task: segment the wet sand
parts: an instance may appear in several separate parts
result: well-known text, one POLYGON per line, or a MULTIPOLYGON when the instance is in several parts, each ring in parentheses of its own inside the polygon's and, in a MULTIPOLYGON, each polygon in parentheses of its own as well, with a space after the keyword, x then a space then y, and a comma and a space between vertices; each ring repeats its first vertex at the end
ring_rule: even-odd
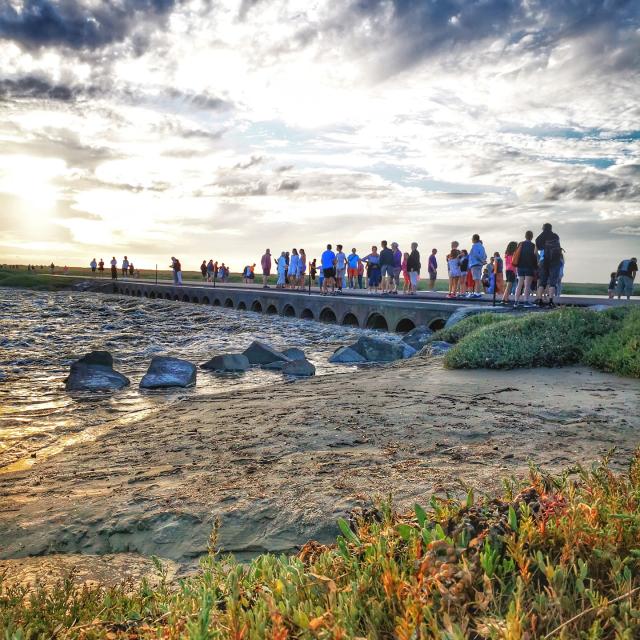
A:
POLYGON ((219 545, 243 558, 264 551, 292 551, 309 539, 331 541, 336 533, 336 518, 357 507, 365 507, 377 496, 391 496, 399 508, 427 502, 432 492, 463 491, 463 483, 475 486, 476 493, 498 491, 503 477, 526 474, 530 461, 556 472, 578 462, 587 465, 615 446, 614 464, 625 465, 640 439, 640 383, 580 368, 503 371, 447 371, 439 361, 418 358, 389 366, 185 400, 133 424, 113 428, 93 441, 81 443, 20 471, 0 475, 0 559, 53 554, 154 554, 189 567, 205 552, 214 522, 220 519, 219 545))

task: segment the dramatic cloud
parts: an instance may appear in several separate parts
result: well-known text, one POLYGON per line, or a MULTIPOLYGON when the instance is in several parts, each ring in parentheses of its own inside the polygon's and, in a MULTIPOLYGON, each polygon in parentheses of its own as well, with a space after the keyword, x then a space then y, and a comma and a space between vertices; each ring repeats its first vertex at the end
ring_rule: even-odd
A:
POLYGON ((165 255, 180 254, 186 266, 213 256, 238 268, 260 255, 267 243, 274 251, 303 244, 311 257, 329 240, 361 247, 385 238, 445 248, 453 238, 463 242, 479 231, 490 249, 504 250, 507 242, 552 220, 567 252, 567 279, 604 280, 621 255, 634 253, 640 222, 640 4, 632 0, 397 0, 179 0, 0 0, 0 261, 85 262, 96 254, 128 253, 138 265, 161 263, 165 255))

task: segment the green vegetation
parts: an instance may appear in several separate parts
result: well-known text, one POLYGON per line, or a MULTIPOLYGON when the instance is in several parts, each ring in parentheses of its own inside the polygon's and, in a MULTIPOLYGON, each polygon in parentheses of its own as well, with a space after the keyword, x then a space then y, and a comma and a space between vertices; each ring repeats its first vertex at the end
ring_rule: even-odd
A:
POLYGON ((464 337, 482 327, 513 319, 509 315, 502 313, 497 313, 489 312, 487 313, 481 313, 469 316, 460 321, 448 328, 444 328, 434 333, 430 341, 435 341, 435 340, 448 342, 453 344, 458 342, 464 337))
POLYGON ((49 290, 53 291, 58 290, 68 289, 74 284, 82 280, 71 278, 67 280, 51 278, 44 274, 29 272, 25 270, 14 271, 14 270, 0 269, 0 287, 9 287, 24 288, 40 290, 49 290))
POLYGON ((39 587, 29 594, 25 588, 0 585, 0 622, 6 638, 175 638, 252 640, 297 638, 350 639, 360 638, 409 640, 415 638, 532 640, 537 638, 607 640, 630 640, 640 635, 640 454, 637 450, 626 473, 614 474, 606 460, 589 471, 579 466, 559 477, 550 477, 532 468, 526 483, 506 482, 503 499, 475 498, 471 490, 464 499, 431 497, 427 511, 416 505, 414 513, 399 515, 383 504, 355 522, 338 521, 342 534, 332 547, 308 542, 297 557, 262 555, 246 566, 211 553, 203 562, 199 573, 172 585, 163 580, 155 589, 146 582, 106 589, 98 587, 75 588, 69 579, 49 590, 39 587))
POLYGON ((507 368, 549 366, 560 366, 582 363, 623 375, 640 377, 640 357, 638 353, 640 311, 629 306, 611 308, 603 312, 580 309, 561 309, 553 312, 529 314, 518 318, 510 318, 498 315, 491 319, 480 320, 478 316, 466 319, 458 324, 463 326, 456 332, 456 326, 433 335, 435 339, 446 339, 445 334, 458 344, 445 355, 445 365, 452 368, 507 368))

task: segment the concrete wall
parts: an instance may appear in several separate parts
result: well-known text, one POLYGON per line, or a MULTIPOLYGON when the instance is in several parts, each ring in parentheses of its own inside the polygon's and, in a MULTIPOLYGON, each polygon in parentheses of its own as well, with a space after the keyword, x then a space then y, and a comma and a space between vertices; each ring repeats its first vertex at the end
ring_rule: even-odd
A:
POLYGON ((419 325, 426 325, 433 329, 442 328, 447 318, 457 309, 456 305, 433 301, 399 298, 386 298, 362 296, 322 296, 318 294, 257 288, 240 288, 185 285, 180 287, 170 285, 147 283, 143 281, 125 280, 115 283, 105 284, 102 290, 113 293, 156 299, 162 299, 210 305, 282 316, 392 331, 405 332, 419 325))

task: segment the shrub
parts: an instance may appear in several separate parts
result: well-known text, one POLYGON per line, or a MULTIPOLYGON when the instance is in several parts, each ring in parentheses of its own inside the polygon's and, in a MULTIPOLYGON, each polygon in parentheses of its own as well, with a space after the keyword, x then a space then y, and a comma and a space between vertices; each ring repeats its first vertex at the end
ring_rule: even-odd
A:
POLYGON ((456 343, 466 336, 480 328, 491 325, 511 319, 508 314, 487 312, 473 315, 463 319, 450 327, 441 329, 433 334, 430 341, 443 341, 451 343, 456 343))
POLYGON ((452 368, 505 368, 570 365, 580 362, 594 339, 612 331, 617 323, 605 314, 582 309, 561 309, 553 312, 531 314, 477 329, 466 336, 445 355, 445 365, 452 368))
POLYGON ((243 640, 337 638, 438 638, 443 640, 575 638, 623 640, 640 637, 640 452, 636 452, 627 473, 615 474, 604 464, 589 471, 580 467, 560 477, 548 477, 533 469, 526 483, 507 482, 504 497, 475 499, 471 490, 464 501, 432 497, 427 511, 416 505, 413 514, 398 514, 382 504, 365 519, 338 522, 343 533, 332 546, 308 543, 296 557, 264 555, 243 566, 232 558, 207 557, 199 573, 172 586, 163 581, 154 589, 145 581, 135 589, 129 584, 107 589, 93 586, 77 589, 67 580, 48 590, 41 586, 27 598, 24 588, 4 586, 0 575, 0 625, 6 638, 211 638, 243 640))
POLYGON ((640 309, 627 307, 618 307, 616 311, 624 309, 628 310, 624 315, 620 315, 621 321, 618 329, 597 339, 585 355, 584 362, 602 370, 611 372, 621 375, 640 378, 640 309))

